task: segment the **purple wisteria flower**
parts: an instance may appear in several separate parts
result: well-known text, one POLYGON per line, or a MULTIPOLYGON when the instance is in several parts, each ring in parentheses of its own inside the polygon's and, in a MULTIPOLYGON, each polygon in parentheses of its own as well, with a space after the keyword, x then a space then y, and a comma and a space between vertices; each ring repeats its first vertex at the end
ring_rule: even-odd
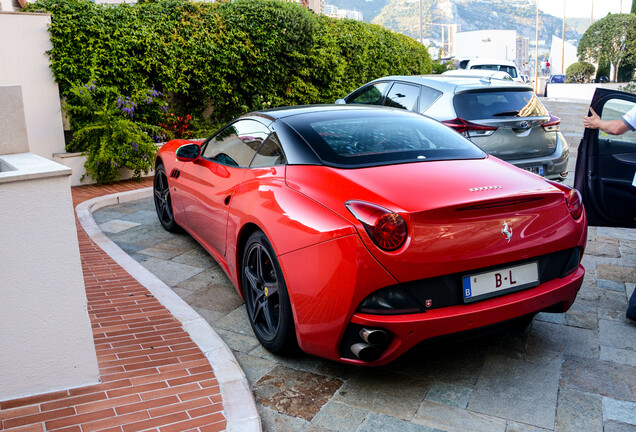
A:
POLYGON ((135 108, 137 108, 137 104, 129 99, 131 98, 126 96, 125 100, 118 96, 116 100, 117 104, 117 109, 125 113, 130 117, 133 118, 134 114, 135 108))

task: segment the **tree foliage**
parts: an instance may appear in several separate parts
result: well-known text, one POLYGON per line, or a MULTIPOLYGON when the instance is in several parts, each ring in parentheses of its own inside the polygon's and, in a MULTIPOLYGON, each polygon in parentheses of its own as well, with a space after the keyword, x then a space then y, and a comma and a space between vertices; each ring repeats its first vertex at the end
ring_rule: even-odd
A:
POLYGON ((271 107, 317 103, 330 103, 371 79, 390 74, 423 74, 431 72, 431 60, 426 48, 414 40, 374 25, 316 15, 299 5, 275 0, 244 0, 209 2, 178 0, 147 0, 131 4, 103 5, 87 0, 41 0, 29 5, 25 10, 51 12, 50 36, 53 47, 49 52, 53 72, 75 131, 75 138, 66 149, 88 153, 86 173, 102 184, 116 180, 121 167, 129 167, 138 176, 152 166, 153 141, 176 136, 205 136, 218 126, 245 112, 271 107))
POLYGON ((68 95, 71 88, 95 80, 100 86, 117 88, 119 93, 130 95, 146 89, 156 89, 168 96, 171 110, 181 115, 205 113, 210 122, 217 125, 250 110, 279 106, 315 103, 330 103, 371 79, 390 74, 422 74, 431 72, 431 61, 426 48, 412 39, 377 26, 349 20, 338 20, 314 14, 297 4, 272 0, 242 0, 209 3, 180 0, 145 1, 134 4, 102 5, 86 0, 41 0, 28 6, 28 11, 45 11, 53 14, 50 30, 53 47, 50 54, 53 72, 63 96, 68 95))
POLYGON ((573 83, 585 83, 589 82, 591 77, 595 72, 595 66, 587 62, 577 62, 572 64, 567 68, 566 73, 566 82, 573 83))
POLYGON ((630 14, 611 14, 599 20, 589 27, 581 39, 578 46, 578 56, 581 61, 588 57, 588 53, 595 62, 600 63, 607 61, 614 67, 614 72, 613 81, 616 81, 617 73, 618 69, 623 62, 628 62, 636 59, 636 15, 630 14))

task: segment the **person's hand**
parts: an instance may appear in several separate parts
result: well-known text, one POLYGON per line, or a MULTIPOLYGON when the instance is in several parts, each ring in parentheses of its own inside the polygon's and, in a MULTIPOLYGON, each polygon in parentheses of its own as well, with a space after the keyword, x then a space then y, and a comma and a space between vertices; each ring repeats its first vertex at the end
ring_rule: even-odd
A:
POLYGON ((591 112, 591 116, 588 116, 584 117, 583 122, 585 128, 594 129, 598 129, 599 127, 599 123, 601 120, 597 113, 590 107, 589 110, 591 112))

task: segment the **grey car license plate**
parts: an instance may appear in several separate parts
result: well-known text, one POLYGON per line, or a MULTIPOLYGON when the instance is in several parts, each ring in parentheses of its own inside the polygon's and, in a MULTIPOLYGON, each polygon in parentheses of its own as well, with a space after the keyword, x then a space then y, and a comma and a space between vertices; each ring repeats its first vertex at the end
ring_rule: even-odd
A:
POLYGON ((544 170, 543 166, 530 166, 528 167, 523 167, 524 170, 531 172, 538 175, 543 176, 544 174, 544 170))

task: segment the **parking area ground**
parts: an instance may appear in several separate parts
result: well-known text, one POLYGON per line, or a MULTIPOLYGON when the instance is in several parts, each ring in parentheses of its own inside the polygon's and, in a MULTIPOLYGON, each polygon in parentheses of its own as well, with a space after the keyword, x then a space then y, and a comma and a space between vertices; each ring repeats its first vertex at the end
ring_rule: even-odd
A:
MULTIPOLYGON (((519 333, 509 331, 473 340, 410 353, 386 367, 368 368, 344 365, 301 354, 286 357, 274 356, 261 347, 252 333, 242 300, 217 264, 187 234, 170 234, 160 227, 149 192, 147 198, 98 210, 93 215, 103 232, 129 255, 169 286, 210 324, 231 349, 246 374, 254 394, 265 431, 397 431, 401 432, 420 431, 594 431, 617 432, 636 431, 636 324, 624 317, 628 297, 636 284, 636 230, 600 228, 590 228, 588 245, 583 261, 587 272, 583 286, 572 309, 564 314, 539 314, 527 331, 519 333)), ((581 120, 586 111, 586 105, 567 101, 543 100, 549 110, 563 119, 562 130, 571 146, 571 165, 573 169, 577 145, 583 131, 581 120)))

